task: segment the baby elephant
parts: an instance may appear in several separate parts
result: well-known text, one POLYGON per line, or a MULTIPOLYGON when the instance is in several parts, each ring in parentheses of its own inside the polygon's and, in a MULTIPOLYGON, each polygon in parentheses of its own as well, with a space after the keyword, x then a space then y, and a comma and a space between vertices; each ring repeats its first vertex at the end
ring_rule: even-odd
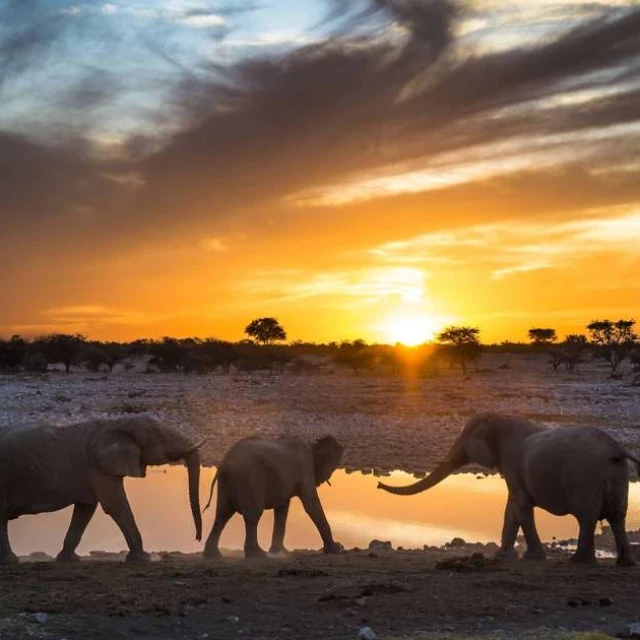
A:
POLYGON ((291 497, 299 497, 305 510, 316 526, 322 538, 325 553, 338 553, 342 547, 334 541, 317 492, 317 487, 329 479, 341 460, 343 449, 332 436, 324 436, 311 445, 296 437, 277 438, 273 440, 256 437, 246 438, 235 444, 226 454, 212 483, 208 503, 205 509, 209 507, 214 487, 218 481, 218 496, 215 520, 204 549, 204 557, 219 557, 219 538, 225 526, 234 513, 239 512, 244 518, 246 533, 244 549, 246 558, 266 555, 259 545, 257 538, 257 528, 260 517, 265 509, 274 509, 274 527, 270 553, 284 551, 283 543, 287 518, 291 497))

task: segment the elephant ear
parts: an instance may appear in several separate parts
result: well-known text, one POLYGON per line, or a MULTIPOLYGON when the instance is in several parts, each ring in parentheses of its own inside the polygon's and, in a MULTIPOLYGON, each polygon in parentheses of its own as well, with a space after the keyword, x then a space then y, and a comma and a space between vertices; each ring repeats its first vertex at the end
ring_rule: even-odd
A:
POLYGON ((466 455, 470 461, 490 469, 496 467, 497 461, 495 456, 487 440, 486 433, 483 433, 484 430, 478 430, 477 434, 475 432, 465 439, 463 446, 466 455))
POLYGON ((94 441, 92 445, 92 451, 95 464, 102 473, 113 476, 146 477, 146 467, 142 462, 142 454, 140 446, 132 436, 121 430, 108 430, 100 434, 94 441))
POLYGON ((329 479, 339 464, 342 456, 343 450, 342 446, 331 436, 325 436, 320 438, 312 445, 312 449, 314 462, 314 470, 316 482, 318 486, 329 479))

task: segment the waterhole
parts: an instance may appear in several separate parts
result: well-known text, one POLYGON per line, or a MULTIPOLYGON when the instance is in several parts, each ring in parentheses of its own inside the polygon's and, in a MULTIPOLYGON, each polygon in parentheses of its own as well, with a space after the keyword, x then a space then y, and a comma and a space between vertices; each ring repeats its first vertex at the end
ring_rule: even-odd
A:
MULTIPOLYGON (((507 487, 498 475, 478 479, 474 474, 455 474, 429 491, 413 496, 396 496, 376 489, 378 478, 370 474, 339 470, 331 477, 332 486, 324 485, 318 490, 335 538, 346 547, 366 547, 372 539, 390 540, 395 547, 420 548, 424 545, 441 545, 458 536, 469 542, 499 541, 507 487)), ((201 551, 203 544, 196 541, 188 500, 186 468, 178 466, 149 468, 146 479, 125 479, 125 487, 147 551, 178 551, 189 553, 201 551)), ((71 516, 71 508, 53 513, 25 516, 9 523, 9 534, 14 552, 24 556, 38 550, 53 555, 59 551, 71 516)), ((82 539, 78 552, 83 555, 95 550, 115 552, 126 548, 122 534, 113 521, 98 508, 82 539)), ((285 544, 290 549, 318 549, 321 545, 320 537, 297 499, 290 508, 285 544)), ((541 538, 545 541, 577 537, 577 524, 571 516, 557 517, 537 509, 536 520, 541 538)), ((244 528, 241 516, 235 515, 221 537, 221 549, 241 549, 244 541, 244 528)), ((638 529, 640 524, 640 482, 630 485, 630 503, 626 529, 638 529)), ((273 519, 270 511, 264 513, 259 530, 260 542, 264 549, 269 547, 273 519)), ((215 468, 203 468, 201 476, 201 498, 204 506, 215 468)), ((203 541, 209 533, 215 512, 215 491, 212 507, 203 514, 203 541)), ((412 476, 399 471, 384 479, 391 484, 406 484, 416 480, 412 476)))

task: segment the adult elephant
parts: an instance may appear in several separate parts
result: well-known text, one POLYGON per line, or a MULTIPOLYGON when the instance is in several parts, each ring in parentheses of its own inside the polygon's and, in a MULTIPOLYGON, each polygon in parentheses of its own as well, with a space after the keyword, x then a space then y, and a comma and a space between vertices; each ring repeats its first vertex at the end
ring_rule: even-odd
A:
POLYGON ((635 564, 625 529, 629 477, 626 459, 634 460, 640 472, 640 462, 604 431, 593 427, 568 427, 552 429, 519 418, 494 414, 480 414, 471 418, 453 445, 445 461, 439 464, 431 474, 410 486, 393 487, 379 482, 378 487, 394 494, 411 495, 429 489, 467 463, 475 463, 488 468, 495 468, 504 476, 508 490, 508 499, 505 511, 500 557, 517 557, 514 546, 518 532, 521 526, 528 546, 524 556, 528 559, 543 559, 545 554, 534 523, 533 509, 536 505, 555 515, 572 514, 579 522, 579 536, 577 549, 572 559, 577 562, 595 562, 594 532, 597 522, 605 518, 611 526, 617 549, 617 565, 628 566, 635 564))
POLYGON ((75 550, 98 504, 111 516, 123 533, 129 548, 127 561, 143 561, 148 559, 123 486, 124 476, 145 477, 147 465, 159 465, 184 459, 188 470, 190 502, 197 540, 201 539, 202 524, 199 500, 199 483, 200 465, 197 445, 191 444, 182 434, 150 417, 140 416, 117 420, 95 420, 63 427, 44 425, 17 427, 0 436, 0 563, 10 563, 18 561, 10 547, 7 530, 7 522, 22 515, 55 511, 74 504, 73 514, 61 551, 56 558, 60 561, 78 561, 75 550))

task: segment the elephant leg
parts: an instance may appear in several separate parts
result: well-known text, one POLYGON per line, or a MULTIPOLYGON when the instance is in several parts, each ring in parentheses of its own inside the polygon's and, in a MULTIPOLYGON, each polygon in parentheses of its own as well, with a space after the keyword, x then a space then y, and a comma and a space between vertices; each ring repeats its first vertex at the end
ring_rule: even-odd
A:
POLYGON ((636 564, 626 531, 625 520, 624 518, 619 518, 615 519, 607 519, 610 525, 615 539, 617 552, 617 566, 633 566, 636 564))
POLYGON ((116 523, 121 530, 124 536, 130 551, 127 556, 127 561, 147 561, 151 558, 143 549, 142 538, 137 526, 124 489, 122 477, 110 476, 102 476, 94 483, 98 499, 103 509, 116 523))
POLYGON ((579 533, 577 549, 571 559, 573 562, 582 563, 596 563, 595 550, 595 534, 596 520, 589 518, 581 518, 579 521, 579 533))
POLYGON ((17 556, 12 552, 8 536, 8 519, 5 513, 0 513, 0 564, 14 564, 19 561, 17 556))
POLYGON ((317 528, 323 542, 323 553, 337 553, 342 550, 342 547, 334 541, 331 530, 323 510, 316 488, 313 486, 313 490, 302 496, 301 498, 305 511, 311 519, 317 528))
POLYGON ((70 562, 79 561, 79 557, 75 551, 88 524, 95 512, 97 507, 97 503, 75 503, 73 512, 70 524, 64 540, 62 551, 58 555, 56 559, 62 562, 70 562))
POLYGON ((496 552, 496 557, 502 559, 508 559, 517 558, 518 554, 514 548, 520 526, 511 498, 508 498, 504 514, 504 520, 501 539, 501 548, 496 552))
POLYGON ((527 549, 523 556, 524 559, 531 560, 541 560, 545 559, 546 555, 535 526, 533 507, 532 505, 517 505, 514 501, 513 505, 516 516, 523 531, 527 545, 527 549))
POLYGON ((285 552, 284 541, 286 522, 290 504, 290 500, 284 504, 274 509, 274 526, 271 547, 269 551, 271 553, 276 553, 285 552))
POLYGON ((257 534, 257 529, 259 521, 262 515, 262 510, 255 510, 246 510, 243 514, 245 524, 246 534, 244 549, 245 557, 247 558, 262 557, 266 556, 266 552, 259 546, 257 534))
POLYGON ((221 556, 219 549, 219 539, 224 528, 236 511, 231 503, 219 488, 218 498, 216 508, 216 515, 212 529, 206 541, 203 553, 204 556, 210 558, 216 558, 221 556))

